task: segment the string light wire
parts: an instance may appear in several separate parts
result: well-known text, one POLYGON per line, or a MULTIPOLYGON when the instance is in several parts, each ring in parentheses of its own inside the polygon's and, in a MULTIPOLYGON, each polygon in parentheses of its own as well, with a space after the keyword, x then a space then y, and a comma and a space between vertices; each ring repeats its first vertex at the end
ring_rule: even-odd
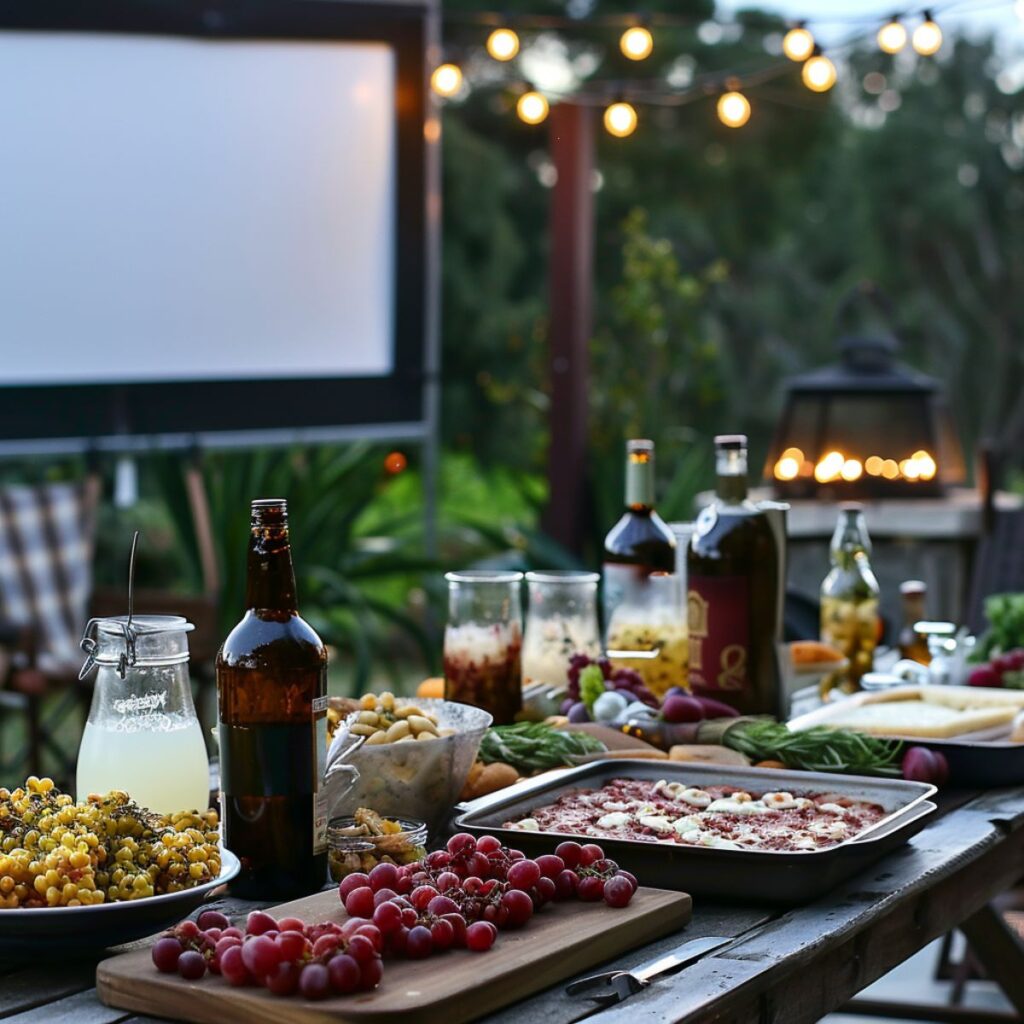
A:
MULTIPOLYGON (((746 68, 706 72, 697 76, 685 87, 672 87, 663 80, 588 79, 584 86, 562 91, 546 88, 543 95, 550 104, 567 101, 586 106, 609 108, 609 95, 630 95, 630 107, 636 117, 635 105, 675 107, 733 92, 744 92, 792 73, 793 57, 766 65, 762 63, 746 68)), ((893 23, 917 22, 914 31, 925 31, 917 40, 935 46, 929 50, 925 45, 919 52, 929 57, 943 44, 939 18, 954 12, 959 15, 1013 5, 1024 0, 948 0, 894 12, 821 15, 790 21, 791 26, 809 31, 811 25, 840 24, 863 26, 863 30, 850 33, 846 39, 828 47, 829 58, 839 58, 879 35, 880 30, 893 23)), ((664 27, 693 27, 713 19, 670 13, 645 13, 641 22, 635 13, 588 15, 585 21, 566 16, 529 14, 511 16, 492 12, 445 11, 443 18, 446 23, 479 26, 492 30, 497 23, 511 30, 580 29, 595 27, 621 29, 620 36, 641 24, 647 31, 664 27)), ((833 61, 825 57, 813 70, 806 67, 821 54, 816 46, 801 69, 808 91, 826 91, 834 85, 836 71, 833 61), (832 68, 827 76, 819 73, 832 68)), ((759 94, 770 102, 808 109, 820 109, 820 102, 803 102, 775 91, 759 94)), ((626 135, 635 130, 635 122, 626 135)), ((909 43, 913 33, 907 32, 909 43)))

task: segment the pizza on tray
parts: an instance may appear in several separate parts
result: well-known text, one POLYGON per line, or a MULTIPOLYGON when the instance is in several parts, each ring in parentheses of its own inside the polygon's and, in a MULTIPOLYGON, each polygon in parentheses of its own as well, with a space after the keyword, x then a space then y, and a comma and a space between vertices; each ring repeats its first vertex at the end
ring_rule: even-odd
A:
POLYGON ((834 846, 857 835, 887 815, 881 805, 827 792, 790 793, 783 791, 752 793, 728 785, 699 787, 676 782, 618 778, 597 789, 578 789, 565 793, 555 802, 532 809, 529 815, 505 823, 504 827, 601 839, 617 839, 723 849, 783 852, 811 852, 834 846))

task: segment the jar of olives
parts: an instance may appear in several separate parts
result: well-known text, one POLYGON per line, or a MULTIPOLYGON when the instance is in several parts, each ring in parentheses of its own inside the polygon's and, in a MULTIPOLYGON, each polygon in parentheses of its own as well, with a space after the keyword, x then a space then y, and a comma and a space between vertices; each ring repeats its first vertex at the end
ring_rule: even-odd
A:
POLYGON ((856 502, 842 505, 830 549, 832 567, 821 586, 821 640, 842 651, 848 662, 847 669, 826 676, 821 683, 822 697, 828 697, 835 691, 849 693, 860 689, 861 677, 872 669, 875 649, 880 638, 881 622, 879 611, 880 589, 870 564, 871 545, 866 526, 862 506, 856 502))

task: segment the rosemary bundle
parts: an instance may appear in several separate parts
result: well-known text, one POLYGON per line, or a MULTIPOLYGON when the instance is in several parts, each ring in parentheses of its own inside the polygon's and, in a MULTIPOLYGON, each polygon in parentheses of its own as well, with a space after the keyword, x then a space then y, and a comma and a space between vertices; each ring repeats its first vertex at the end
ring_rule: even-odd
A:
POLYGON ((754 761, 771 760, 780 761, 788 767, 814 771, 866 775, 897 776, 901 774, 900 759, 903 743, 898 740, 884 739, 848 730, 819 726, 793 733, 784 725, 768 719, 749 718, 736 721, 727 727, 721 739, 723 744, 748 756, 754 761))
POLYGON ((545 723, 522 722, 514 724, 492 727, 485 733, 478 752, 479 760, 486 763, 499 762, 510 764, 524 774, 573 763, 573 757, 605 750, 605 745, 588 733, 558 730, 545 723))

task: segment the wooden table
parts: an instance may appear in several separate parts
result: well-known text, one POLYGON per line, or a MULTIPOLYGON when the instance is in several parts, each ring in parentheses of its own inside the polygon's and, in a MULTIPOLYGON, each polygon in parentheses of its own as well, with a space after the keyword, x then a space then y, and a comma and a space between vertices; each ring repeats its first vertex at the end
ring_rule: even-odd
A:
MULTIPOLYGON (((613 964, 619 968, 633 968, 689 939, 705 935, 730 935, 735 940, 673 976, 664 976, 620 1006, 598 1012, 565 996, 562 984, 489 1017, 494 1024, 564 1024, 585 1018, 604 1024, 711 1021, 792 1024, 816 1021, 936 938, 955 928, 963 929, 991 978, 998 981, 1017 1010, 1024 1015, 1024 949, 988 904, 1024 875, 1024 788, 983 793, 951 793, 944 798, 945 813, 908 844, 820 901, 787 912, 695 902, 693 921, 684 931, 633 952, 613 964)), ((110 951, 96 951, 78 964, 61 957, 25 966, 0 963, 0 1018, 7 1024, 41 1024, 64 1020, 93 1024, 150 1020, 101 1005, 93 988, 95 963, 110 951)), ((256 905, 226 899, 218 906, 230 913, 244 912, 256 905)), ((959 1019, 977 1022, 1012 1018, 962 1012, 959 1019)), ((926 1020, 958 1019, 930 1012, 926 1020)))

